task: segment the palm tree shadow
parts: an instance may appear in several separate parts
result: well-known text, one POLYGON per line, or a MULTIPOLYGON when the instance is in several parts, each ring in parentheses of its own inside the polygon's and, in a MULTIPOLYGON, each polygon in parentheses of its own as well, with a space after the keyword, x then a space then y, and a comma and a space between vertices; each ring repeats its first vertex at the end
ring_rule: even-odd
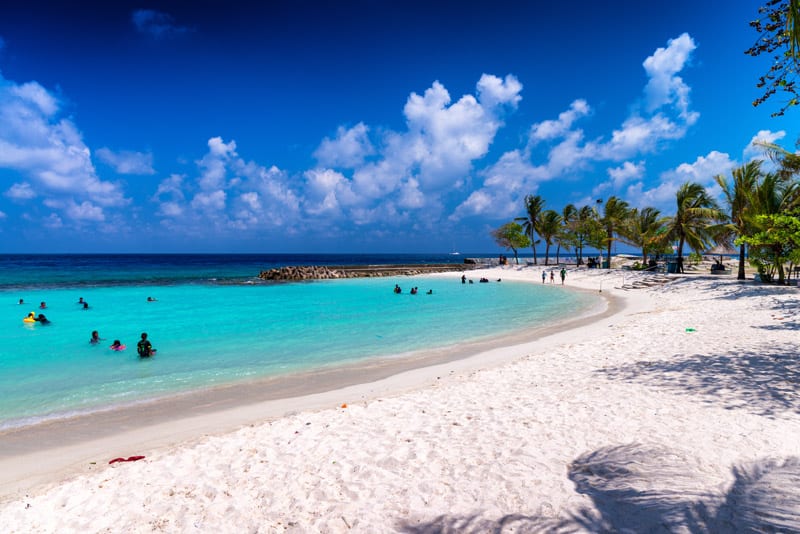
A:
POLYGON ((729 409, 743 409, 768 417, 776 417, 780 412, 789 411, 800 413, 800 393, 797 388, 800 377, 800 362, 795 345, 788 344, 770 346, 757 353, 750 350, 736 350, 714 355, 697 354, 678 359, 649 361, 645 360, 595 371, 613 380, 642 383, 656 387, 693 393, 709 404, 721 405, 729 409))
POLYGON ((599 519, 587 523, 585 510, 575 514, 572 520, 575 525, 594 532, 624 531, 637 532, 663 532, 686 531, 694 533, 723 532, 800 532, 800 458, 791 458, 781 461, 768 459, 733 468, 735 482, 723 496, 702 489, 695 475, 699 466, 687 465, 686 459, 669 449, 632 444, 605 448, 579 456, 570 467, 569 478, 575 483, 577 491, 590 497, 600 515, 599 519))
POLYGON ((721 484, 709 485, 702 464, 678 452, 665 447, 629 444, 606 447, 581 455, 570 464, 568 474, 577 492, 585 495, 592 500, 593 507, 581 507, 561 519, 518 514, 510 514, 495 520, 487 519, 478 514, 466 516, 440 516, 428 522, 413 524, 406 522, 397 525, 398 531, 410 534, 546 533, 605 532, 687 532, 701 534, 723 532, 800 532, 800 458, 791 457, 782 461, 766 459, 733 468, 734 482, 725 493, 713 490, 721 484))

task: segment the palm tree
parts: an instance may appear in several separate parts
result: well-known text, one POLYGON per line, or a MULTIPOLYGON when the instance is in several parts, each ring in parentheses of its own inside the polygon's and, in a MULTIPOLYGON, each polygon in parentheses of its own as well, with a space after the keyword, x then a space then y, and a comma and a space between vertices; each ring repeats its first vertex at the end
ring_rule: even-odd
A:
POLYGON ((537 259, 536 248, 535 234, 539 232, 539 227, 541 215, 544 208, 545 202, 540 195, 533 196, 527 194, 524 200, 526 212, 526 217, 519 217, 514 220, 522 222, 524 231, 530 240, 533 254, 533 259, 534 265, 538 263, 537 259))
POLYGON ((638 248, 642 250, 642 264, 647 266, 648 256, 652 250, 660 244, 660 237, 663 233, 668 217, 662 217, 658 209, 651 207, 647 207, 640 210, 635 208, 631 211, 628 220, 621 230, 620 235, 622 241, 638 248))
POLYGON ((577 218, 578 211, 573 204, 567 204, 563 209, 561 215, 562 227, 557 237, 556 244, 557 242, 556 261, 558 265, 560 258, 560 250, 562 246, 567 250, 569 250, 575 239, 575 222, 577 218))
POLYGON ((613 242, 617 239, 614 237, 623 226, 630 212, 628 203, 612 195, 606 202, 604 206, 603 215, 600 219, 606 234, 605 241, 607 252, 607 268, 610 268, 611 264, 610 256, 613 242))
POLYGON ((593 231, 593 227, 597 224, 595 210, 591 207, 586 205, 579 209, 574 222, 575 230, 575 245, 578 255, 577 261, 578 265, 583 265, 583 246, 588 243, 589 237, 593 231))
POLYGON ((555 210, 547 210, 543 212, 542 211, 539 229, 539 234, 546 243, 545 261, 545 265, 549 265, 549 251, 550 247, 553 243, 554 239, 559 233, 561 229, 561 216, 555 210))
POLYGON ((678 190, 676 194, 677 209, 675 215, 667 221, 668 235, 671 240, 678 241, 677 251, 679 272, 683 272, 683 247, 687 242, 691 248, 698 252, 707 248, 711 240, 711 234, 710 227, 713 222, 724 219, 724 215, 719 210, 716 203, 703 186, 697 183, 685 182, 678 190))
MULTIPOLYGON (((749 217, 751 209, 751 201, 761 175, 761 160, 754 160, 732 171, 732 180, 728 181, 722 174, 713 177, 722 190, 729 212, 726 216, 727 222, 721 227, 720 240, 724 245, 731 245, 732 238, 745 236, 749 228, 749 217)), ((737 280, 745 280, 745 244, 741 243, 739 247, 739 262, 737 280)))
MULTIPOLYGON (((769 232, 770 228, 763 226, 768 223, 760 222, 757 216, 762 215, 776 215, 797 207, 800 203, 800 187, 797 182, 792 182, 786 179, 785 175, 778 173, 767 173, 757 186, 751 198, 752 206, 752 211, 748 219, 755 232, 769 232)), ((783 243, 771 246, 768 251, 772 258, 772 262, 778 272, 778 282, 783 284, 785 277, 783 265, 783 243)))

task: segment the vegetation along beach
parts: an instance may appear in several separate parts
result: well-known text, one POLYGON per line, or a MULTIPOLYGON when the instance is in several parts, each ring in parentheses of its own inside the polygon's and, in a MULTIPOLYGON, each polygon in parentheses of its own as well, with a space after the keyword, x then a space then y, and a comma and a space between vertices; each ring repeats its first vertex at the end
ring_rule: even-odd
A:
POLYGON ((0 8, 0 533, 463 533, 800 532, 800 130, 797 77, 800 71, 800 0, 716 3, 708 2, 454 2, 149 2, 71 3, 33 0, 0 8))

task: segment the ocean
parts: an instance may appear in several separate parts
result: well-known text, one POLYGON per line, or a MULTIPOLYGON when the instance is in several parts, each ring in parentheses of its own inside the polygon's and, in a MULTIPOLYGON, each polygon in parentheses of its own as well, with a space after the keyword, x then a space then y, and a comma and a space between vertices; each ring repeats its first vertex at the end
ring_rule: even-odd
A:
POLYGON ((256 277, 261 270, 288 265, 346 265, 400 263, 462 263, 464 256, 442 255, 10 255, 0 256, 0 319, 4 333, 0 351, 0 430, 18 427, 179 393, 374 358, 390 358, 416 351, 489 338, 571 317, 594 302, 593 297, 557 286, 493 280, 487 284, 461 284, 458 279, 438 276, 375 278, 287 283, 262 282, 256 277), (144 331, 158 351, 151 359, 139 359, 135 345, 144 331), (45 313, 51 324, 25 323, 21 320, 30 312, 45 313), (127 346, 123 352, 109 349, 115 339, 127 346), (89 344, 92 330, 98 330, 102 342, 89 344), (403 294, 393 294, 395 283, 403 287, 403 294), (419 295, 408 294, 411 286, 419 286, 419 295), (88 310, 79 304, 79 298, 88 303, 88 310))

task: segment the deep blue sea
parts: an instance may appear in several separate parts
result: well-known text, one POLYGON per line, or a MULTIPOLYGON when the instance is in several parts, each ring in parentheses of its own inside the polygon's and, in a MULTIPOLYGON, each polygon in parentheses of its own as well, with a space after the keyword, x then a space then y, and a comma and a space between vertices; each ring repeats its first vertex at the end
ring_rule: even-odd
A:
POLYGON ((505 281, 462 285, 458 279, 438 276, 357 279, 292 283, 267 283, 256 278, 261 270, 288 265, 340 265, 406 263, 462 263, 465 255, 151 255, 0 255, 0 322, 4 333, 0 347, 0 430, 182 392, 378 357, 386 357, 495 336, 555 321, 591 305, 593 297, 556 286, 505 281), (152 359, 139 359, 135 347, 141 333, 146 331, 158 353, 152 359), (44 313, 51 324, 24 323, 22 319, 30 312, 44 313), (119 353, 108 347, 117 339, 128 347, 119 353), (94 329, 103 340, 95 345, 88 343, 94 329), (397 283, 405 290, 398 296, 391 290, 397 283), (419 286, 419 295, 408 294, 411 286, 419 286), (90 305, 86 310, 78 302, 81 298, 90 305))

